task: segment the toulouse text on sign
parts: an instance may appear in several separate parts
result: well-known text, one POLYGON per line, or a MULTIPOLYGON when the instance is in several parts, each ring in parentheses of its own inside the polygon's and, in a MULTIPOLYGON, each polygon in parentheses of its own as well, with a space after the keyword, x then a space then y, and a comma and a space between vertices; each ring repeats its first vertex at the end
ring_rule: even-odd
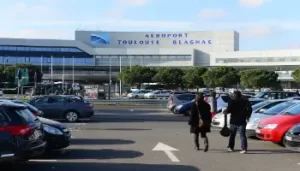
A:
POLYGON ((184 45, 203 44, 201 45, 209 44, 207 45, 212 44, 212 40, 206 39, 192 39, 188 37, 188 33, 178 33, 180 34, 174 33, 168 33, 164 34, 145 34, 145 39, 143 40, 118 40, 118 44, 121 45, 158 45, 160 44, 160 40, 165 39, 169 39, 171 44, 176 45, 184 45))

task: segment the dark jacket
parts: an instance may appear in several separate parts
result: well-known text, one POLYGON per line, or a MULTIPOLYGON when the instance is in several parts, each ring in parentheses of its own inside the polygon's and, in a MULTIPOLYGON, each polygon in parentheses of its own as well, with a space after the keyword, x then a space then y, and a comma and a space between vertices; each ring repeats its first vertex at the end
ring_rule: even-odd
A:
POLYGON ((191 109, 191 115, 189 121, 189 125, 191 126, 190 131, 192 133, 206 132, 210 132, 211 118, 210 105, 206 102, 204 100, 200 100, 197 107, 196 103, 193 103, 191 109), (200 116, 203 121, 204 125, 203 127, 199 128, 199 122, 200 116), (197 111, 199 110, 199 112, 197 111), (198 107, 198 110, 197 109, 198 107))
POLYGON ((247 123, 246 120, 250 120, 248 119, 251 117, 252 109, 252 108, 251 104, 247 98, 243 98, 239 99, 232 99, 228 102, 228 106, 227 107, 226 112, 231 114, 230 120, 230 124, 239 125, 243 125, 247 123))

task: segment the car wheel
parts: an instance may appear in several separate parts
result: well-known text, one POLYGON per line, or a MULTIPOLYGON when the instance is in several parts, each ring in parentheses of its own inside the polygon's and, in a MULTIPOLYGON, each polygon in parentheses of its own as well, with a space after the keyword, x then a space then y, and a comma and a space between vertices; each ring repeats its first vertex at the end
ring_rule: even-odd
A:
POLYGON ((282 139, 281 143, 279 143, 280 146, 285 147, 286 145, 285 133, 282 139))
POLYGON ((175 106, 171 108, 171 112, 174 114, 176 114, 175 111, 175 106))
POLYGON ((136 95, 135 97, 137 100, 138 96, 138 95, 136 95))
POLYGON ((74 111, 68 111, 65 115, 65 117, 66 121, 70 122, 74 122, 78 121, 79 117, 78 113, 74 111))

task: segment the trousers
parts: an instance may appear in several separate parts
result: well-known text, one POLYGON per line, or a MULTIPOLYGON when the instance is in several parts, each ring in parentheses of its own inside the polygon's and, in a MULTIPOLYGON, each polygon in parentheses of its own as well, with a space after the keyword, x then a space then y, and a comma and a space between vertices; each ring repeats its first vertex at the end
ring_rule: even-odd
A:
POLYGON ((234 149, 235 145, 235 139, 237 132, 238 131, 240 135, 241 145, 241 149, 243 150, 247 150, 248 146, 247 138, 246 133, 246 124, 241 125, 237 125, 231 124, 230 127, 230 131, 231 131, 229 139, 228 148, 234 149))
POLYGON ((205 147, 206 146, 207 146, 209 142, 208 143, 207 133, 205 132, 198 132, 194 133, 194 143, 197 148, 201 147, 200 146, 199 139, 199 135, 201 135, 201 139, 203 139, 205 147))

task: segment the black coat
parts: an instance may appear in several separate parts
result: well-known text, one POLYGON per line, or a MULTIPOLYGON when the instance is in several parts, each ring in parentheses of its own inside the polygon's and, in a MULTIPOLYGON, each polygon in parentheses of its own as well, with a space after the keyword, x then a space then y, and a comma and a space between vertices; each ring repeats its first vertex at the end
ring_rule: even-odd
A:
POLYGON ((230 120, 230 124, 237 125, 244 125, 246 124, 246 120, 249 120, 251 116, 252 111, 252 107, 251 104, 248 99, 244 98, 240 98, 242 99, 233 99, 228 102, 228 106, 227 107, 226 112, 231 114, 230 120))
POLYGON ((212 131, 211 130, 210 128, 211 126, 211 121, 212 121, 211 117, 211 113, 210 111, 211 109, 209 104, 203 100, 200 100, 197 107, 196 103, 193 103, 191 109, 191 113, 189 121, 190 129, 190 133, 208 132, 212 131), (200 129, 199 126, 199 122, 200 116, 203 122, 203 125, 200 129), (199 110, 199 112, 197 111, 199 110), (198 107, 198 110, 197 109, 198 107), (199 114, 200 112, 200 115, 199 114))

